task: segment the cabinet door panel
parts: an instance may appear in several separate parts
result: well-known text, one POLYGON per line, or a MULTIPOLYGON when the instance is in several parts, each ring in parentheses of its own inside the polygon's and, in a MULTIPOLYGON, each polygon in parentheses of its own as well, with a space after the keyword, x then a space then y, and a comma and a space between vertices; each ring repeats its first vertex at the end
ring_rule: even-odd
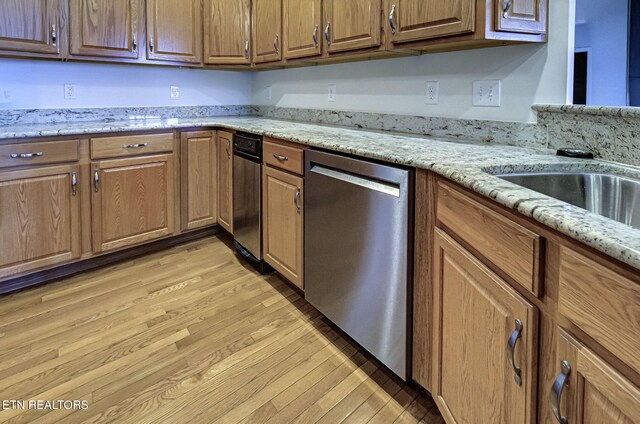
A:
POLYGON ((196 132, 194 133, 183 133, 181 137, 181 200, 182 204, 181 211, 182 230, 188 230, 213 225, 217 222, 217 149, 213 133, 209 132, 196 132))
POLYGON ((329 32, 330 43, 327 48, 329 53, 371 47, 380 45, 381 20, 381 0, 354 0, 346 2, 342 0, 324 0, 324 30, 330 23, 329 32))
POLYGON ((202 17, 200 0, 192 0, 176 2, 175 0, 147 0, 147 57, 150 59, 181 62, 196 63, 202 63, 202 17))
POLYGON ((282 57, 282 0, 253 0, 252 13, 253 36, 253 41, 252 45, 254 62, 260 63, 280 61, 282 57))
POLYGON ((459 34, 473 32, 475 27, 475 0, 451 0, 447 1, 433 0, 399 0, 394 2, 395 6, 393 16, 396 32, 390 36, 393 43, 412 41, 459 34))
POLYGON ((249 64, 251 60, 251 28, 250 23, 251 13, 250 0, 204 0, 204 48, 205 64, 249 64))
POLYGON ((545 34, 547 31, 547 16, 548 0, 495 0, 496 30, 501 31, 517 32, 539 34, 545 34))
POLYGON ((218 135, 218 156, 219 160, 218 173, 218 224, 220 225, 230 233, 233 234, 233 134, 219 130, 218 135))
POLYGON ((124 58, 139 58, 141 35, 140 31, 142 27, 140 20, 142 13, 140 0, 105 0, 101 1, 81 0, 70 0, 70 31, 71 47, 70 51, 72 55, 124 58))
POLYGON ((433 393, 443 415, 448 417, 447 422, 530 423, 534 414, 537 344, 537 311, 521 296, 440 230, 436 230, 434 283, 435 287, 435 314, 434 318, 435 350, 433 393), (515 381, 516 372, 510 367, 508 341, 516 332, 516 320, 520 320, 523 326, 514 351, 514 363, 521 368, 521 384, 515 381))
POLYGON ((4 50, 23 51, 56 55, 60 53, 60 46, 64 39, 64 15, 60 0, 0 0, 0 49, 4 50))
POLYGON ((321 10, 321 0, 283 0, 284 27, 283 31, 285 35, 284 39, 285 49, 284 54, 285 58, 295 58, 313 56, 321 53, 321 27, 322 23, 321 10))
POLYGON ((62 166, 4 173, 0 175, 0 278, 23 272, 72 260, 80 256, 80 205, 78 191, 74 191, 72 186, 75 173, 75 181, 79 181, 79 166, 62 166))

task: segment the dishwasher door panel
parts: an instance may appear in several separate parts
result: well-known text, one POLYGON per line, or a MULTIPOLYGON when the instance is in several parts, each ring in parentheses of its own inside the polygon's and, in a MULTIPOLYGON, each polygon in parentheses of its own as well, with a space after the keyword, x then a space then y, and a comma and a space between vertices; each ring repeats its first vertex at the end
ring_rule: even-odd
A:
POLYGON ((233 217, 234 239, 259 260, 262 260, 261 231, 261 164, 250 160, 241 156, 235 155, 233 163, 234 168, 233 173, 233 217))

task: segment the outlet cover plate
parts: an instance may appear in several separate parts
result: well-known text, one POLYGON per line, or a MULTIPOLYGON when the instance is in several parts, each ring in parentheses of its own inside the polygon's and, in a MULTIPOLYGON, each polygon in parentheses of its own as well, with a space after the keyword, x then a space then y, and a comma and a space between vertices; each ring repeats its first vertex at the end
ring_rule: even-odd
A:
POLYGON ((74 84, 65 84, 64 87, 64 99, 76 99, 76 85, 74 84))
POLYGON ((170 98, 173 100, 179 99, 180 97, 180 87, 178 86, 171 86, 170 89, 170 98))
POLYGON ((473 106, 478 107, 501 107, 501 80, 487 80, 485 81, 473 81, 473 106))
POLYGON ((328 101, 330 102, 334 102, 336 101, 337 87, 335 84, 329 84, 328 87, 328 101))
POLYGON ((266 100, 270 101, 271 100, 272 100, 273 93, 272 86, 268 86, 266 90, 266 100))
POLYGON ((0 104, 9 104, 13 102, 12 94, 10 89, 6 88, 0 88, 0 104))
POLYGON ((440 83, 436 81, 427 81, 425 84, 425 104, 430 105, 439 105, 439 95, 440 83))

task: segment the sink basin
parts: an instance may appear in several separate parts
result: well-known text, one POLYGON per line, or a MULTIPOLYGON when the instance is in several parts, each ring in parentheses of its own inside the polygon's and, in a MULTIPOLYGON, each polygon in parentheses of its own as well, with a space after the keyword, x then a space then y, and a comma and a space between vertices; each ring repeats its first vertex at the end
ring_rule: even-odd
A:
POLYGON ((535 173, 502 174, 496 176, 502 179, 516 184, 606 217, 628 225, 640 230, 640 179, 637 179, 610 174, 579 172, 539 172, 535 173))

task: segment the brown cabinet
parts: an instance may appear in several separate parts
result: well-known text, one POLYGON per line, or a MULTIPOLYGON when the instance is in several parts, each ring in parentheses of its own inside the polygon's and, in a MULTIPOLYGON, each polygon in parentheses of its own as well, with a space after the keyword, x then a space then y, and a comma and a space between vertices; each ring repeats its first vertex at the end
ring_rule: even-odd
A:
POLYGON ((143 0, 104 0, 100 1, 84 0, 69 0, 70 26, 70 55, 138 59, 143 39, 143 0))
POLYGON ((253 61, 257 63, 276 62, 282 60, 282 0, 253 0, 252 7, 252 37, 253 61))
POLYGON ((204 0, 204 60, 206 64, 251 64, 251 0, 204 0))
POLYGON ((78 165, 66 165, 64 166, 43 167, 11 172, 0 173, 0 279, 16 274, 55 265, 78 258, 81 252, 80 236, 81 232, 79 184, 80 178, 78 165))
POLYGON ((122 159, 106 160, 94 163, 92 167, 93 188, 92 203, 92 219, 94 252, 104 252, 150 241, 174 233, 174 187, 173 154, 122 159))
POLYGON ((146 0, 147 14, 147 58, 151 60, 158 60, 174 62, 182 62, 196 64, 202 63, 202 15, 201 0, 184 0, 180 1, 170 0, 146 0))
POLYGON ((218 153, 218 211, 217 220, 218 224, 233 235, 233 134, 225 131, 218 131, 217 135, 218 153))
POLYGON ((354 0, 350 1, 338 0, 324 0, 323 6, 324 10, 324 34, 327 52, 331 53, 379 46, 381 42, 381 0, 354 0))
POLYGON ((283 13, 284 57, 289 59, 312 56, 321 54, 321 50, 322 0, 283 0, 283 13))
POLYGON ((67 40, 66 33, 66 0, 1 0, 0 5, 0 50, 37 53, 55 56, 61 56, 64 51, 61 46, 66 45, 67 40))
POLYGON ((217 196, 218 192, 217 188, 218 180, 217 176, 218 162, 218 154, 214 134, 210 131, 181 133, 181 224, 182 230, 190 230, 216 224, 217 220, 217 196))
POLYGON ((537 364, 538 316, 537 309, 482 263, 441 230, 437 229, 435 233, 433 286, 434 292, 434 374, 432 386, 434 398, 447 422, 510 423, 532 423, 535 409, 537 364))
POLYGON ((496 27, 496 31, 502 31, 526 33, 539 34, 543 34, 547 32, 548 0, 494 0, 495 7, 496 27))

